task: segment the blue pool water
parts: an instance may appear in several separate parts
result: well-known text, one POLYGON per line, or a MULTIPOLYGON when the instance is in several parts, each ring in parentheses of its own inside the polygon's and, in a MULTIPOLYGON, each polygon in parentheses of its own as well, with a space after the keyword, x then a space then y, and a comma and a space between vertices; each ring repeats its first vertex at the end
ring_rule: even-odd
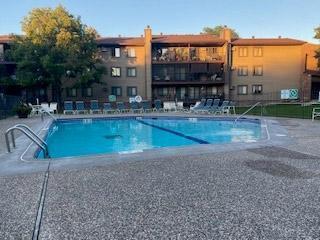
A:
MULTIPOLYGON (((80 156, 109 153, 127 153, 141 151, 154 148, 192 145, 201 144, 227 143, 234 142, 252 142, 258 140, 261 135, 260 121, 239 121, 235 126, 231 120, 215 120, 187 118, 159 118, 155 119, 151 118, 129 118, 101 119, 95 119, 59 120, 52 124, 48 132, 46 140, 49 150, 50 155, 52 158, 80 156)), ((44 157, 41 151, 37 156, 40 158, 44 157)))

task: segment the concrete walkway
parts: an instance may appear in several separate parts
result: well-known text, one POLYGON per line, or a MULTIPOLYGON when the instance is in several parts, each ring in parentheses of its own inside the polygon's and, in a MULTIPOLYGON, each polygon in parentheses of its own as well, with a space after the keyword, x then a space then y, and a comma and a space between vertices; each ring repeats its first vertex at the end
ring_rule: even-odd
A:
MULTIPOLYGON (((206 154, 193 153, 161 158, 155 156, 151 159, 109 163, 102 161, 99 165, 79 167, 75 164, 63 169, 53 162, 48 171, 48 164, 26 163, 29 167, 25 169, 20 166, 19 171, 0 175, 0 239, 31 239, 35 237, 42 239, 320 239, 320 144, 320 121, 312 123, 310 120, 276 119, 286 129, 291 139, 286 146, 269 146, 237 151, 229 151, 206 154), (37 167, 37 171, 30 171, 37 167)), ((13 123, 14 119, 0 120, 0 128, 2 132, 13 123)), ((1 141, 0 166, 4 163, 9 164, 1 141)), ((40 118, 28 123, 35 129, 39 124, 40 118)))

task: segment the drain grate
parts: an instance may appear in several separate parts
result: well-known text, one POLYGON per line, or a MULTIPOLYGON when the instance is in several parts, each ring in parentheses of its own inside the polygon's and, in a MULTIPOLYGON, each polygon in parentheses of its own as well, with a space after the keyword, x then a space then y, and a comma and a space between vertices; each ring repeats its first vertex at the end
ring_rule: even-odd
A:
POLYGON ((289 150, 284 148, 278 147, 261 147, 263 148, 248 149, 247 151, 257 154, 267 157, 272 158, 281 158, 300 159, 320 159, 320 157, 318 157, 311 155, 306 154, 294 151, 289 150))
POLYGON ((282 177, 292 179, 307 179, 319 176, 319 174, 309 171, 303 170, 287 164, 283 163, 279 161, 269 160, 271 161, 265 160, 258 160, 252 161, 254 160, 250 161, 246 161, 245 164, 248 167, 254 170, 269 174, 273 176, 280 177, 282 177))

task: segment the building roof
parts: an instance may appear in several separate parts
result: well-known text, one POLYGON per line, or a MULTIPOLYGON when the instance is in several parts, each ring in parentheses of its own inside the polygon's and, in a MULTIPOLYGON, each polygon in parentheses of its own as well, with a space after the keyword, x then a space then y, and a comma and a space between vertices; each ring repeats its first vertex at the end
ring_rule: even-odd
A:
POLYGON ((194 35, 189 34, 187 35, 153 35, 152 42, 153 43, 175 44, 183 44, 187 43, 194 44, 212 44, 218 46, 222 46, 226 41, 216 36, 208 34, 204 34, 194 35))
POLYGON ((0 35, 0 43, 9 43, 11 40, 11 36, 9 35, 0 35))
POLYGON ((144 37, 103 37, 97 39, 97 44, 106 45, 124 45, 139 46, 143 46, 144 44, 144 37))
POLYGON ((241 38, 233 41, 232 42, 233 45, 238 46, 281 46, 300 45, 305 43, 307 42, 299 40, 287 38, 245 38, 241 38))

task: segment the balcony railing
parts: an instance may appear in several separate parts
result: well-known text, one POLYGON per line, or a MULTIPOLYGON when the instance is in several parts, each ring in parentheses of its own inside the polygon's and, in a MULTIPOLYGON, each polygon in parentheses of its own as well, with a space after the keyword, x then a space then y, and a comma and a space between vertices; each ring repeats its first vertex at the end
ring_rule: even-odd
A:
POLYGON ((153 49, 152 55, 152 59, 154 63, 158 63, 187 62, 223 62, 224 59, 222 55, 218 52, 217 52, 216 48, 200 48, 202 49, 194 48, 167 48, 163 49, 153 49))
POLYGON ((188 74, 183 74, 163 75, 153 75, 153 83, 164 83, 162 82, 171 83, 179 83, 190 82, 190 83, 194 82, 198 82, 205 83, 205 82, 210 83, 223 83, 224 81, 223 73, 214 73, 216 74, 211 73, 205 74, 190 73, 188 74))

